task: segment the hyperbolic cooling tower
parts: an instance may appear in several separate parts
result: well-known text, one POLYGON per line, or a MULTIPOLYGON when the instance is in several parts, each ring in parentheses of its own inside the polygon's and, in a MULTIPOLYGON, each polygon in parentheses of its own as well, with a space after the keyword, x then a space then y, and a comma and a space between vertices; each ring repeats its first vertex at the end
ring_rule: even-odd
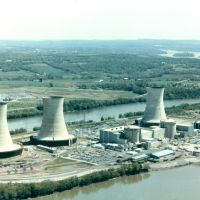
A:
POLYGON ((20 155, 22 152, 23 148, 19 145, 18 144, 14 144, 10 135, 9 128, 8 130, 7 117, 7 103, 3 102, 0 102, 0 158, 10 157, 13 156, 20 155))
POLYGON ((38 136, 30 138, 34 144, 41 144, 49 146, 55 146, 70 145, 70 144, 75 142, 76 138, 68 133, 65 122, 63 112, 63 106, 64 98, 59 96, 51 96, 53 97, 43 98, 43 116, 42 125, 40 130, 38 136))
POLYGON ((142 126, 146 126, 159 125, 159 124, 161 120, 165 120, 167 119, 166 117, 164 105, 163 101, 164 89, 165 88, 159 87, 153 87, 151 88, 147 88, 147 101, 145 110, 144 115, 142 121, 142 126))

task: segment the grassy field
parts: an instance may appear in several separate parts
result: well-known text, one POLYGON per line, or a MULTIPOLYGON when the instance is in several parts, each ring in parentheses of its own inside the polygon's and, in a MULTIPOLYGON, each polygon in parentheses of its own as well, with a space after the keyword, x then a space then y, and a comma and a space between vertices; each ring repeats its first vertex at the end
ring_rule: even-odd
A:
POLYGON ((54 160, 48 163, 45 167, 46 170, 52 170, 60 167, 64 167, 66 166, 68 168, 74 168, 74 166, 75 166, 79 168, 91 166, 91 164, 89 164, 81 162, 68 159, 60 158, 55 158, 54 160))
POLYGON ((70 88, 63 88, 59 87, 53 88, 46 88, 42 87, 40 88, 30 88, 28 89, 29 93, 30 93, 35 96, 41 97, 47 95, 45 96, 54 95, 61 95, 65 97, 67 99, 65 100, 85 98, 86 99, 90 99, 107 100, 119 98, 133 98, 137 96, 139 96, 131 92, 125 91, 120 91, 102 90, 96 90, 88 89, 82 90, 84 89, 70 88))

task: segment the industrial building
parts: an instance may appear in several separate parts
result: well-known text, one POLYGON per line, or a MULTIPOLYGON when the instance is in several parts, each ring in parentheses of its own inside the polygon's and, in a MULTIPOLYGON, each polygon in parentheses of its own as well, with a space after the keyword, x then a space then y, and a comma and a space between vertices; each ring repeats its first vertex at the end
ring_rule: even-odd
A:
POLYGON ((176 122, 174 120, 170 119, 163 121, 161 121, 160 126, 161 128, 165 128, 165 137, 171 139, 173 139, 176 133, 176 122))
POLYGON ((195 121, 194 124, 194 128, 196 129, 200 129, 200 119, 199 119, 195 121))
POLYGON ((148 139, 153 137, 153 133, 151 129, 143 128, 141 130, 140 140, 143 141, 148 140, 148 139))
POLYGON ((164 92, 164 88, 160 87, 153 87, 151 88, 147 88, 147 96, 146 101, 147 99, 146 107, 144 113, 144 115, 141 121, 141 126, 147 127, 152 126, 159 125, 160 123, 160 121, 168 119, 167 118, 165 112, 164 104, 163 99, 164 92))
POLYGON ((130 142, 135 143, 136 143, 136 144, 140 142, 141 130, 141 128, 137 126, 132 125, 124 127, 124 137, 130 141, 130 142))
POLYGON ((176 129, 183 137, 187 136, 191 136, 194 135, 194 126, 191 124, 178 124, 176 125, 176 129))
POLYGON ((152 149, 156 149, 160 147, 161 146, 161 142, 159 142, 159 141, 152 138, 150 139, 145 141, 144 145, 142 146, 147 150, 152 149))
POLYGON ((60 146, 69 145, 76 142, 76 140, 75 136, 69 134, 67 130, 64 118, 63 111, 63 106, 64 98, 60 96, 52 96, 47 98, 43 98, 43 116, 42 125, 40 130, 37 136, 33 137, 31 137, 31 143, 36 145, 40 144, 48 146, 60 146))
POLYGON ((121 127, 117 127, 105 129, 101 129, 100 132, 100 142, 103 143, 121 143, 123 144, 127 142, 125 139, 121 138, 121 134, 124 129, 124 126, 119 126, 121 127))
POLYGON ((144 154, 139 154, 141 155, 137 155, 130 158, 131 161, 134 162, 143 162, 147 161, 148 157, 148 155, 144 154))
POLYGON ((156 140, 160 140, 164 139, 165 135, 165 129, 163 128, 158 127, 154 126, 147 128, 145 128, 133 125, 129 125, 127 126, 123 126, 111 128, 103 129, 100 130, 100 143, 105 143, 105 144, 109 143, 125 145, 128 143, 130 144, 131 143, 136 145, 140 145, 146 143, 147 143, 145 147, 151 148, 155 148, 161 144, 156 140))
POLYGON ((149 154, 150 157, 155 159, 159 159, 173 155, 174 155, 174 151, 166 149, 167 150, 163 150, 155 152, 149 154))
POLYGON ((15 144, 13 142, 8 128, 7 119, 7 103, 3 102, 0 102, 0 158, 5 158, 20 155, 22 153, 23 149, 21 145, 15 144))
POLYGON ((159 140, 161 140, 165 138, 165 134, 166 130, 167 129, 156 126, 150 126, 152 127, 148 127, 152 130, 152 138, 159 140))

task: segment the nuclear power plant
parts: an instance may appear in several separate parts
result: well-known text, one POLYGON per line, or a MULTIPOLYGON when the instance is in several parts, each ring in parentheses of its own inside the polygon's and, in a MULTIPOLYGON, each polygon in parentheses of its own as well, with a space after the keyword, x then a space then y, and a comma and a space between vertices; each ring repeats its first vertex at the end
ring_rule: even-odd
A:
POLYGON ((7 103, 3 102, 0 102, 0 158, 5 158, 19 155, 21 154, 23 149, 22 146, 13 143, 8 127, 7 120, 7 103))
POLYGON ((50 96, 52 97, 43 98, 43 116, 42 125, 40 130, 37 136, 33 137, 31 137, 31 143, 34 144, 40 144, 48 146, 61 146, 68 145, 72 144, 76 142, 76 140, 75 136, 69 134, 67 130, 64 118, 63 111, 63 106, 64 98, 60 96, 50 96))
POLYGON ((142 119, 141 124, 142 126, 147 127, 157 125, 159 125, 161 120, 164 121, 167 119, 165 112, 164 104, 163 99, 164 92, 164 88, 160 87, 154 87, 150 88, 147 88, 147 97, 146 101, 147 101, 145 110, 144 115, 142 119))
MULTIPOLYGON (((98 123, 98 122, 90 120, 85 123, 81 121, 70 127, 73 135, 68 133, 64 117, 63 108, 64 98, 61 96, 52 96, 43 98, 43 118, 38 122, 42 125, 38 132, 30 132, 16 129, 12 132, 16 134, 14 139, 23 142, 23 147, 13 143, 8 127, 7 120, 7 104, 3 102, 0 105, 0 158, 9 158, 1 160, 0 175, 0 179, 11 182, 16 181, 22 182, 50 180, 60 180, 73 173, 75 175, 87 173, 94 170, 109 166, 113 167, 116 164, 134 162, 143 163, 147 161, 150 163, 160 162, 159 168, 165 162, 173 161, 177 167, 176 159, 180 159, 183 155, 184 163, 187 155, 191 158, 191 156, 200 156, 200 122, 196 120, 195 125, 191 124, 187 124, 177 118, 171 119, 166 117, 163 100, 164 88, 158 87, 148 88, 146 108, 143 117, 137 118, 132 114, 130 118, 125 115, 124 119, 113 119, 98 123), (10 157, 21 154, 23 149, 23 154, 19 157, 10 158, 10 157), (75 145, 70 145, 75 143, 77 138, 80 140, 75 145), (7 172, 8 176, 4 177, 7 172)), ((170 166, 168 162, 166 167, 170 166)))

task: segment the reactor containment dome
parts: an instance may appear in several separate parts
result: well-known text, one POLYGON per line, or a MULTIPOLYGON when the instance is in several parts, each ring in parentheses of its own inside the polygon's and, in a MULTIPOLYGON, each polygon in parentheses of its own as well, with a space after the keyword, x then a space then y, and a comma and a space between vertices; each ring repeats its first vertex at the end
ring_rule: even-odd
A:
POLYGON ((164 88, 160 87, 154 87, 150 88, 147 88, 147 101, 145 110, 144 115, 142 119, 141 125, 145 127, 153 126, 155 125, 159 125, 160 123, 160 121, 164 121, 167 119, 164 106, 163 98, 164 92, 164 88))
POLYGON ((48 146, 63 146, 67 145, 68 146, 71 144, 76 142, 76 140, 75 136, 69 134, 67 130, 64 118, 63 111, 63 106, 64 98, 60 96, 50 96, 52 97, 43 98, 43 116, 42 125, 40 130, 37 136, 33 137, 31 137, 31 143, 34 144, 40 144, 48 146))
POLYGON ((8 128, 7 119, 7 103, 5 102, 0 102, 0 158, 6 158, 19 155, 22 153, 23 149, 21 145, 15 144, 13 142, 8 128))

